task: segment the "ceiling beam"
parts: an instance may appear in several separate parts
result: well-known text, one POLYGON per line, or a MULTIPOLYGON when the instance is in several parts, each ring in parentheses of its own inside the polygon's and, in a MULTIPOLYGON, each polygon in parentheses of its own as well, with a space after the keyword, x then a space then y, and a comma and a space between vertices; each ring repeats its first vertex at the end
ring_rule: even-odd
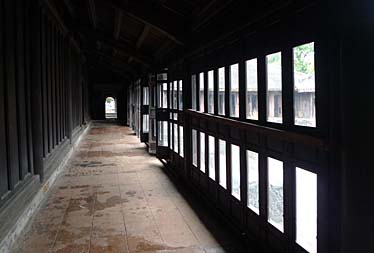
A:
POLYGON ((137 20, 147 25, 156 30, 167 37, 174 42, 179 45, 185 45, 184 39, 181 38, 186 31, 184 27, 184 19, 182 22, 179 17, 174 20, 170 17, 175 16, 175 15, 165 9, 158 9, 153 6, 148 0, 126 1, 118 0, 101 0, 105 3, 110 4, 113 8, 118 9, 122 9, 124 13, 132 18, 137 20))
POLYGON ((76 13, 75 8, 72 4, 70 0, 65 0, 63 1, 69 12, 70 16, 74 19, 76 17, 76 13))
POLYGON ((97 30, 95 31, 87 31, 85 32, 81 30, 80 32, 82 33, 92 41, 97 42, 101 42, 99 43, 103 46, 107 46, 117 50, 118 52, 123 54, 129 57, 133 57, 133 59, 148 68, 152 66, 153 64, 153 57, 150 57, 145 55, 140 52, 134 47, 113 39, 111 36, 108 36, 104 33, 97 30))
POLYGON ((88 11, 90 19, 93 29, 96 29, 97 27, 97 20, 96 9, 95 0, 87 0, 88 2, 88 11))
POLYGON ((150 30, 149 24, 148 26, 147 23, 144 27, 142 32, 137 41, 136 45, 136 49, 139 49, 143 43, 148 34, 150 30))
POLYGON ((121 58, 115 57, 111 55, 106 54, 106 53, 95 50, 85 50, 86 53, 92 57, 90 58, 94 58, 98 61, 104 62, 116 68, 116 69, 126 73, 132 77, 138 76, 137 75, 137 71, 133 68, 124 62, 121 58))
POLYGON ((115 9, 115 13, 114 26, 114 31, 113 36, 115 40, 118 40, 120 36, 122 23, 123 11, 119 9, 115 9))

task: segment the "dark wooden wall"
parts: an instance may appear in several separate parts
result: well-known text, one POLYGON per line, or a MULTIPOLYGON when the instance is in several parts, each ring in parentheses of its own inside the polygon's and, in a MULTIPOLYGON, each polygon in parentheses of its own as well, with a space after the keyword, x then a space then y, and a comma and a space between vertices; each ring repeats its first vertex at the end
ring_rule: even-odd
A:
POLYGON ((33 178, 38 175, 43 179, 51 173, 57 165, 56 158, 63 155, 62 148, 70 144, 74 133, 78 132, 90 118, 88 108, 87 76, 85 70, 85 61, 77 44, 50 5, 34 0, 5 0, 0 2, 0 149, 0 211, 8 206, 9 201, 13 201, 18 192, 22 191, 33 178))

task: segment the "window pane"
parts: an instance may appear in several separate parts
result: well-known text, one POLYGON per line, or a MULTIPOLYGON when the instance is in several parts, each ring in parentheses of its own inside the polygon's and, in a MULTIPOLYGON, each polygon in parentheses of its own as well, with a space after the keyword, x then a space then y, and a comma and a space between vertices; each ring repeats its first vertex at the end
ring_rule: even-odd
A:
POLYGON ((160 80, 167 80, 167 73, 159 73, 161 74, 157 74, 157 78, 158 82, 160 80))
POLYGON ((266 56, 267 80, 267 121, 269 122, 282 123, 282 75, 281 56, 281 52, 276 53, 272 54, 266 56))
POLYGON ((204 172, 205 172, 205 133, 200 132, 200 170, 204 172))
POLYGON ((239 200, 240 200, 240 150, 239 146, 231 144, 231 168, 232 176, 231 185, 232 187, 231 194, 239 200))
POLYGON ((192 75, 191 79, 192 85, 192 91, 191 89, 192 95, 191 97, 192 101, 192 109, 196 110, 197 109, 196 106, 196 75, 192 75))
POLYGON ((204 80, 204 74, 203 72, 199 74, 199 111, 204 112, 204 91, 205 87, 204 80))
POLYGON ((248 60, 246 63, 246 106, 247 106, 246 110, 247 114, 246 115, 247 119, 248 119, 258 120, 258 89, 257 68, 257 59, 251 59, 253 60, 248 60))
POLYGON ((272 158, 268 158, 268 221, 278 229, 283 232, 283 162, 272 158))
POLYGON ((161 102, 162 108, 168 108, 167 99, 168 86, 167 83, 163 83, 162 86, 162 91, 161 102))
POLYGON ((218 69, 218 114, 223 115, 225 115, 225 69, 226 68, 222 67, 218 69))
POLYGON ((179 82, 175 81, 173 83, 173 109, 178 109, 178 83, 179 82))
POLYGON ((208 151, 209 149, 209 158, 208 162, 209 166, 209 177, 214 180, 215 180, 215 138, 213 136, 209 136, 208 138, 209 142, 208 151))
POLYGON ((183 137, 184 135, 183 130, 183 126, 179 126, 179 132, 180 148, 180 156, 183 157, 184 157, 184 142, 183 137))
POLYGON ((193 165, 197 167, 197 131, 194 129, 192 129, 192 161, 193 165))
POLYGON ((143 117, 143 133, 148 133, 149 131, 149 116, 148 114, 144 114, 143 117))
POLYGON ((214 113, 214 71, 212 70, 208 72, 208 112, 210 113, 214 113))
POLYGON ((219 140, 219 182, 220 180, 219 184, 226 189, 227 188, 226 177, 226 141, 222 140, 219 140))
POLYGON ((305 249, 309 252, 313 253, 317 251, 317 175, 313 173, 300 168, 296 168, 296 242, 305 249))
POLYGON ((159 121, 158 124, 158 146, 168 147, 168 122, 164 121, 159 121))
POLYGON ((230 116, 233 117, 239 117, 239 68, 239 64, 235 64, 230 66, 230 116))
POLYGON ((178 139, 179 141, 178 134, 178 125, 174 123, 174 150, 177 154, 178 152, 178 139))
POLYGON ((183 110, 183 89, 182 80, 179 80, 179 94, 178 92, 179 96, 179 110, 183 110))
POLYGON ((161 108, 162 102, 161 103, 162 94, 162 90, 161 92, 162 86, 162 84, 157 84, 157 94, 156 101, 157 105, 156 103, 157 108, 161 108))
POLYGON ((294 77, 294 115, 295 125, 314 127, 316 126, 315 92, 315 74, 314 51, 314 42, 306 44, 294 48, 293 51, 294 77))
POLYGON ((258 214, 259 214, 259 168, 258 153, 251 151, 247 150, 247 179, 248 189, 247 198, 248 207, 253 211, 258 214))
POLYGON ((173 124, 171 123, 169 123, 169 134, 170 140, 169 144, 170 144, 169 146, 171 150, 174 150, 174 145, 173 138, 174 140, 173 135, 173 124))
POLYGON ((171 81, 169 84, 169 109, 172 109, 173 107, 173 84, 171 81))
POLYGON ((143 87, 143 105, 149 105, 149 87, 143 87))

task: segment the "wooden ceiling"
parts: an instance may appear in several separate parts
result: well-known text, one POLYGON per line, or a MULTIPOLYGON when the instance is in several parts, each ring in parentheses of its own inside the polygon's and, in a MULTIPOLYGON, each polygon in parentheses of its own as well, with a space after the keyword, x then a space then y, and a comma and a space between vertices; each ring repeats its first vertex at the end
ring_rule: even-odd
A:
POLYGON ((56 8, 76 37, 85 53, 91 70, 95 72, 105 66, 107 70, 129 80, 133 80, 148 69, 162 67, 179 55, 198 47, 207 39, 204 35, 209 34, 208 28, 213 26, 216 33, 211 36, 214 36, 224 28, 229 31, 232 29, 228 24, 234 25, 238 22, 243 22, 255 9, 258 13, 275 2, 285 2, 272 0, 252 1, 228 0, 62 0, 49 0, 56 8), (229 21, 223 13, 231 11, 236 9, 239 15, 233 14, 228 15, 236 22, 229 21))

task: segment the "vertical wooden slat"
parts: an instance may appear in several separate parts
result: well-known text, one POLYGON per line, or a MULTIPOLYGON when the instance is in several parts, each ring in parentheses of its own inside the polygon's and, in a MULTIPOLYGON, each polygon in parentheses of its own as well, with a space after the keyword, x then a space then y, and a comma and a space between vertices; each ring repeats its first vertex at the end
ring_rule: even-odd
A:
POLYGON ((50 82, 51 90, 51 97, 52 115, 51 113, 52 121, 52 139, 53 147, 54 149, 57 144, 56 139, 57 132, 56 134, 56 81, 55 60, 55 26, 52 20, 51 23, 51 41, 50 39, 51 49, 50 54, 51 64, 50 69, 51 67, 51 84, 50 82))
POLYGON ((52 45, 51 36, 52 32, 50 19, 48 17, 48 21, 46 25, 47 27, 46 41, 47 51, 46 57, 47 57, 46 65, 47 77, 47 81, 46 85, 47 89, 48 111, 48 136, 49 152, 51 152, 53 148, 53 122, 52 113, 53 115, 52 108, 52 85, 51 56, 51 43, 52 45))
POLYGON ((27 135, 26 124, 21 124, 21 122, 26 122, 25 83, 25 72, 24 49, 24 41, 23 14, 23 7, 22 0, 16 0, 15 2, 16 6, 15 10, 16 24, 16 51, 16 79, 17 101, 18 131, 19 141, 18 145, 19 151, 20 175, 20 179, 23 179, 26 175, 28 171, 28 165, 27 142, 27 135))
MULTIPOLYGON (((34 173, 40 175, 43 179, 43 157, 47 149, 44 131, 46 129, 44 125, 47 122, 44 120, 45 114, 44 110, 45 105, 45 101, 43 97, 43 86, 45 83, 45 75, 43 71, 45 64, 44 59, 45 53, 43 45, 44 33, 43 28, 44 30, 44 18, 38 5, 34 4, 28 6, 32 9, 30 20, 31 25, 29 25, 31 37, 30 36, 28 46, 34 50, 28 50, 30 55, 29 55, 32 60, 32 64, 30 61, 30 81, 29 85, 30 89, 30 101, 29 99, 32 114, 30 116, 32 120, 32 133, 33 163, 34 173)), ((25 22, 29 22, 27 18, 25 22)))
POLYGON ((5 102, 4 89, 5 78, 4 67, 4 56, 3 39, 3 35, 5 38, 4 28, 3 26, 4 22, 3 7, 4 2, 2 0, 0 3, 0 199, 8 190, 8 175, 7 156, 6 141, 5 126, 6 122, 5 115, 5 110, 4 112, 5 107, 4 100, 5 102))
POLYGON ((57 146, 60 142, 60 91, 59 72, 59 67, 58 60, 59 56, 58 51, 59 46, 58 37, 58 28, 56 28, 54 32, 55 36, 54 42, 55 46, 54 54, 55 58, 55 72, 56 96, 55 105, 56 103, 56 136, 57 146))
POLYGON ((58 58, 57 56, 58 62, 58 72, 59 90, 59 141, 62 141, 63 138, 62 137, 63 124, 62 117, 63 112, 62 101, 62 76, 61 57, 61 34, 59 30, 58 33, 58 48, 57 53, 58 51, 58 58))
POLYGON ((49 148, 48 127, 48 98, 47 100, 48 95, 47 82, 48 78, 47 69, 47 47, 46 43, 47 37, 47 20, 44 12, 40 12, 40 21, 41 43, 40 47, 41 51, 41 66, 40 70, 41 76, 42 88, 41 86, 42 92, 42 114, 43 136, 43 157, 46 157, 49 152, 49 148))
POLYGON ((8 166, 8 174, 10 178, 10 188, 13 189, 19 181, 19 167, 18 144, 17 121, 17 102, 15 72, 15 26, 14 28, 15 15, 14 0, 5 0, 5 32, 7 36, 5 38, 5 56, 7 61, 5 65, 6 73, 6 82, 5 105, 7 123, 6 130, 7 128, 8 166))
MULTIPOLYGON (((23 25, 24 25, 25 40, 23 45, 25 54, 24 53, 25 71, 25 85, 26 93, 25 97, 26 103, 26 120, 27 138, 28 160, 28 173, 34 173, 33 143, 32 135, 32 131, 31 106, 31 92, 30 88, 31 82, 30 55, 33 48, 37 51, 38 44, 34 47, 31 46, 30 35, 30 29, 34 29, 30 21, 30 16, 31 6, 30 1, 24 1, 23 15, 24 15, 23 25)), ((39 143, 39 149, 42 149, 42 142, 39 143)), ((35 34, 38 39, 40 38, 40 33, 35 34)), ((37 119, 40 121, 40 111, 37 119)), ((37 66, 40 66, 40 62, 38 59, 37 66)), ((38 106, 40 107, 40 96, 38 106)), ((36 20, 38 20, 39 16, 36 16, 36 20)), ((40 130, 42 125, 39 125, 40 130)), ((39 86, 40 84, 40 78, 39 80, 39 86)))

